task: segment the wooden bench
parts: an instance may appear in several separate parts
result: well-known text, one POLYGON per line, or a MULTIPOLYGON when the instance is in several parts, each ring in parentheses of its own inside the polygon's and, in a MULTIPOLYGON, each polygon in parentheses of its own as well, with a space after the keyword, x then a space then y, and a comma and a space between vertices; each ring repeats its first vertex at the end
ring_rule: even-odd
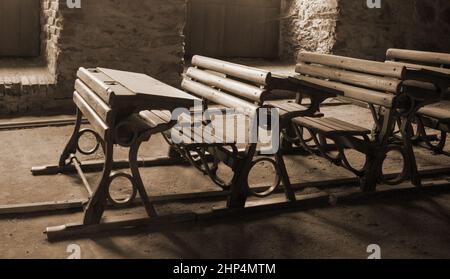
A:
MULTIPOLYGON (((204 113, 210 109, 212 104, 235 110, 235 113, 243 115, 251 122, 255 121, 258 125, 262 124, 259 113, 262 109, 276 109, 278 113, 276 121, 279 122, 279 134, 291 127, 291 120, 296 117, 301 116, 317 117, 321 102, 331 96, 336 96, 334 90, 324 91, 319 91, 305 82, 290 78, 272 74, 271 72, 201 56, 194 56, 192 60, 192 66, 187 70, 181 86, 185 91, 198 97, 204 101, 203 107, 200 113, 204 113), (306 96, 310 96, 311 101, 307 106, 291 101, 270 101, 271 97, 278 90, 285 90, 293 92, 301 92, 306 96)), ((275 159, 267 157, 256 158, 258 143, 254 141, 246 143, 244 149, 239 150, 238 145, 243 144, 235 141, 224 142, 228 131, 211 126, 211 119, 193 122, 191 116, 186 113, 178 117, 179 122, 185 122, 190 127, 194 127, 186 132, 186 126, 180 125, 164 133, 167 140, 174 150, 204 174, 209 176, 215 184, 230 192, 227 204, 228 208, 244 208, 248 196, 264 197, 268 196, 274 192, 282 181, 287 199, 293 201, 295 197, 285 166, 282 153, 279 148, 275 153, 275 159), (262 161, 272 164, 275 169, 277 177, 275 184, 260 191, 254 190, 248 182, 248 176, 255 164, 262 161), (219 161, 230 167, 234 175, 227 181, 217 175, 219 161), (208 153, 214 157, 214 161, 211 165, 206 157, 208 153)), ((169 112, 159 112, 157 117, 167 120, 172 119, 169 112)), ((145 117, 154 118, 155 112, 141 112, 145 117)))
MULTIPOLYGON (((321 102, 331 96, 336 96, 335 90, 320 90, 306 82, 288 77, 274 75, 270 72, 200 56, 195 56, 192 61, 193 65, 187 72, 181 86, 186 92, 174 88, 145 75, 100 68, 91 69, 79 68, 75 85, 74 99, 77 109, 77 120, 73 133, 62 154, 58 165, 32 168, 33 174, 40 175, 77 172, 89 194, 83 222, 79 225, 68 225, 48 228, 47 232, 50 239, 58 235, 69 235, 82 231, 89 231, 100 223, 107 205, 119 207, 132 205, 138 193, 151 220, 129 220, 116 223, 104 224, 108 227, 133 226, 161 220, 151 200, 147 194, 139 172, 139 166, 157 166, 159 162, 147 161, 138 161, 137 154, 142 143, 149 140, 151 136, 162 133, 172 147, 171 158, 162 161, 162 165, 171 165, 189 162, 223 188, 228 197, 226 208, 244 208, 248 197, 252 195, 260 198, 270 196, 282 183, 287 199, 283 202, 296 200, 285 166, 281 151, 277 150, 270 156, 258 157, 258 141, 245 143, 244 149, 239 149, 237 141, 225 142, 221 141, 227 132, 211 126, 211 119, 191 119, 192 114, 203 113, 213 104, 236 110, 236 114, 244 114, 249 121, 269 130, 274 130, 278 122, 280 130, 274 135, 277 139, 285 129, 290 129, 292 118, 300 116, 317 117, 321 102), (276 178, 272 186, 251 188, 248 181, 249 172, 260 162, 272 164, 275 170, 276 178), (270 101, 271 94, 276 94, 277 90, 293 92, 301 92, 303 96, 309 96, 310 102, 306 105, 301 105, 291 101, 270 101), (118 178, 125 178, 131 182, 132 192, 127 198, 117 199, 111 193, 111 183, 118 178), (94 164, 81 161, 79 154, 92 155, 102 148, 105 160, 94 164), (103 172, 97 188, 92 188, 85 175, 85 171, 95 171, 101 168, 103 172), (114 161, 114 145, 130 148, 128 160, 114 161), (84 150, 80 144, 81 138, 88 133, 93 134, 98 143, 92 149, 84 150), (229 182, 217 176, 218 166, 220 162, 231 168, 233 175, 229 182), (261 121, 259 112, 268 109, 276 118, 274 123, 261 121), (84 115, 93 128, 82 128, 82 119, 84 115), (182 129, 183 125, 197 128, 188 133, 182 129), (205 101, 200 109, 194 105, 201 100, 205 101), (131 173, 115 170, 130 168, 131 173), (179 109, 184 109, 181 114, 176 114, 179 109)), ((193 214, 180 214, 180 220, 191 219, 193 214)), ((167 220, 178 220, 178 216, 167 220)))
POLYGON ((298 57, 297 79, 313 84, 324 89, 332 89, 340 91, 340 96, 368 104, 375 117, 376 129, 371 137, 371 130, 331 117, 317 118, 299 117, 293 120, 302 146, 308 150, 324 157, 336 164, 344 167, 361 178, 361 186, 363 190, 368 191, 374 190, 378 182, 389 184, 397 184, 409 177, 415 185, 420 185, 414 153, 408 135, 412 133, 409 126, 415 114, 424 105, 439 101, 440 97, 440 90, 430 90, 430 85, 422 82, 422 77, 427 76, 435 77, 435 73, 421 70, 411 70, 404 66, 331 55, 306 52, 301 52, 298 57), (401 153, 404 159, 403 173, 398 177, 392 178, 385 177, 382 172, 382 166, 389 151, 397 151, 401 153), (349 148, 365 154, 366 162, 362 168, 353 167, 344 151, 349 148), (404 140, 400 143, 391 142, 392 134, 396 120, 402 118, 404 124, 401 130, 404 140), (337 154, 332 154, 330 147, 337 149, 337 154))
POLYGON ((139 164, 137 156, 141 143, 149 140, 151 136, 169 129, 176 124, 176 120, 162 121, 148 121, 137 113, 145 109, 166 110, 171 111, 183 107, 190 108, 198 98, 143 74, 100 68, 86 69, 81 67, 77 73, 77 77, 73 99, 77 109, 77 119, 73 133, 60 157, 59 164, 56 168, 51 166, 33 168, 32 172, 37 175, 50 173, 56 170, 62 173, 70 166, 74 166, 89 194, 89 202, 86 209, 83 225, 99 224, 107 203, 117 206, 125 206, 133 202, 138 192, 149 216, 157 216, 156 212, 147 194, 139 173, 139 164), (101 148, 105 158, 102 164, 103 174, 97 188, 92 188, 84 173, 86 169, 78 154, 92 155, 101 148), (131 170, 131 174, 114 170, 114 148, 115 144, 129 148, 129 160, 127 164, 131 170), (132 188, 131 195, 123 199, 115 199, 110 190, 111 182, 118 178, 124 178, 130 180, 132 188), (87 134, 92 134, 98 142, 91 150, 85 150, 81 147, 80 140, 87 134), (82 120, 83 116, 87 119, 92 128, 82 128, 82 120))
MULTIPOLYGON (((418 111, 417 116, 415 121, 417 125, 417 131, 415 135, 415 142, 424 142, 426 145, 437 153, 442 153, 446 144, 447 134, 450 133, 450 92, 448 87, 446 93, 442 97, 440 104, 443 108, 434 106, 426 106, 418 111), (426 128, 439 131, 441 135, 431 135, 427 132, 426 128)), ((446 76, 450 79, 450 54, 442 53, 396 49, 388 49, 386 56, 386 63, 393 65, 403 65, 410 68, 424 69, 440 73, 446 76)))

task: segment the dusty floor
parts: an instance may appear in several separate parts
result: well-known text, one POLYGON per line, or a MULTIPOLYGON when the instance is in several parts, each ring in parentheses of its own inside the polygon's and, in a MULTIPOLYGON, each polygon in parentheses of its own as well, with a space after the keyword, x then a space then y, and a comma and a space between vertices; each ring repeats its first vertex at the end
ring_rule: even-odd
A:
MULTIPOLYGON (((303 211, 283 211, 243 217, 237 216, 218 221, 193 224, 160 232, 141 231, 126 235, 99 236, 89 239, 49 243, 43 233, 45 227, 81 221, 82 213, 72 212, 55 215, 30 215, 0 218, 0 258, 65 258, 69 255, 66 251, 68 244, 79 244, 82 258, 367 258, 366 248, 370 244, 379 244, 384 258, 450 258, 450 192, 438 195, 411 195, 372 200, 367 202, 303 211)), ((72 127, 58 127, 0 132, 0 159, 0 169, 3 176, 0 181, 0 204, 10 204, 72 199, 84 197, 85 193, 77 177, 64 175, 33 177, 29 171, 32 166, 56 163, 58 156, 71 133, 72 127)), ((153 195, 199 191, 217 190, 207 179, 188 167, 167 167, 163 168, 144 169, 142 173, 149 192, 153 195)), ((348 177, 349 173, 313 156, 288 157, 288 169, 294 183, 344 177, 348 177)), ((370 128, 370 116, 364 109, 355 106, 326 107, 324 111, 342 119, 352 119, 357 124, 370 128)), ((450 157, 433 155, 428 151, 418 148, 417 153, 421 167, 441 165, 450 166, 450 157)), ((141 156, 165 155, 167 150, 162 139, 157 137, 143 147, 141 156)), ((190 204, 181 203, 157 208, 162 212, 172 212, 187 209, 204 209, 210 207, 216 203, 190 204)), ((108 212, 108 214, 123 216, 138 212, 143 213, 141 208, 130 210, 108 212)), ((89 179, 93 184, 98 180, 98 174, 89 174, 89 179)), ((122 149, 116 157, 124 158, 125 153, 122 149)), ((395 160, 389 168, 395 169, 395 160)))

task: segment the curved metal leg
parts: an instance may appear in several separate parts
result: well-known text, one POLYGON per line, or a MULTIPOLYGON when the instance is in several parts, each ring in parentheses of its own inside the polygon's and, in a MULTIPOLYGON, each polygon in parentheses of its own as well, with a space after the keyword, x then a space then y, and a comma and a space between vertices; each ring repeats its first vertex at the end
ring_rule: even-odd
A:
POLYGON ((105 146, 104 150, 105 154, 105 163, 101 180, 91 199, 90 199, 85 211, 84 222, 85 225, 89 225, 96 224, 100 223, 102 216, 107 205, 107 199, 109 187, 111 181, 110 176, 112 171, 113 161, 113 145, 112 140, 107 140, 105 146))
POLYGON ((139 170, 137 159, 139 149, 142 142, 143 141, 139 140, 130 147, 129 158, 130 169, 131 169, 134 185, 137 189, 147 212, 148 216, 152 217, 157 216, 156 211, 150 201, 142 181, 139 170))
POLYGON ((378 180, 381 176, 382 170, 382 164, 385 158, 385 153, 381 152, 375 155, 368 156, 367 163, 365 167, 365 171, 364 175, 360 177, 360 187, 363 192, 371 192, 376 190, 378 180))
POLYGON ((412 139, 413 129, 411 124, 412 120, 407 118, 402 124, 401 129, 405 153, 407 163, 408 161, 408 166, 407 173, 410 177, 413 185, 418 186, 422 185, 418 170, 417 164, 414 152, 412 143, 412 139))
POLYGON ((82 115, 81 111, 77 108, 76 115, 76 121, 73 133, 62 153, 59 162, 59 166, 61 167, 66 165, 66 160, 69 159, 69 158, 71 154, 75 154, 77 150, 77 144, 79 136, 79 134, 82 122, 82 115))
POLYGON ((282 152, 278 151, 275 156, 276 157, 276 161, 279 166, 281 178, 284 187, 286 198, 291 201, 295 201, 296 200, 295 193, 292 187, 289 177, 286 167, 283 157, 282 152))

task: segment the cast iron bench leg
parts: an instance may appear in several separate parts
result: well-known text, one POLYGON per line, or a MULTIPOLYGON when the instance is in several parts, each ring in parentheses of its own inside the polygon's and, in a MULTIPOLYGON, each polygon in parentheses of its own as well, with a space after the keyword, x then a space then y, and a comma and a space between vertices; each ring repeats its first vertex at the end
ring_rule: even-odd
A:
POLYGON ((66 164, 66 160, 69 159, 70 155, 76 153, 80 130, 81 129, 82 119, 83 116, 80 110, 77 107, 76 116, 76 124, 75 122, 74 130, 64 150, 61 155, 59 162, 59 167, 64 167, 66 164))
POLYGON ((105 156, 105 162, 102 177, 100 182, 98 186, 93 195, 89 201, 85 211, 84 222, 85 225, 89 225, 96 224, 100 223, 101 219, 107 205, 107 193, 109 189, 110 181, 111 183, 110 176, 112 171, 113 159, 113 142, 111 137, 105 140, 105 146, 104 150, 105 156))
MULTIPOLYGON (((112 181, 113 163, 113 151, 114 147, 112 143, 113 141, 112 137, 105 140, 106 144, 105 153, 105 163, 102 178, 97 188, 89 202, 85 211, 84 224, 89 225, 100 223, 103 214, 108 203, 108 193, 110 185, 112 181)), ((138 191, 147 213, 149 217, 155 217, 157 214, 148 196, 142 181, 139 170, 137 158, 139 149, 143 141, 149 139, 148 135, 144 134, 144 135, 135 140, 135 141, 131 146, 129 152, 129 163, 132 174, 131 178, 133 187, 138 191)))

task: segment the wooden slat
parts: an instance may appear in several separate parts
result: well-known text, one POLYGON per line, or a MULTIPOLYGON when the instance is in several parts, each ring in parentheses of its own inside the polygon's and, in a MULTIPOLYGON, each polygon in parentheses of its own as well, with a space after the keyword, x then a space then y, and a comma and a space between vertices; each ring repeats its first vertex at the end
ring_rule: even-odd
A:
POLYGON ((319 79, 310 77, 303 76, 299 79, 321 86, 326 87, 342 92, 344 97, 354 99, 365 102, 383 106, 384 107, 390 108, 392 107, 395 96, 391 94, 386 94, 381 92, 357 87, 336 82, 333 82, 319 79))
POLYGON ((315 122, 313 118, 303 117, 298 117, 293 120, 293 122, 301 126, 315 130, 319 130, 324 133, 331 133, 336 131, 337 130, 333 128, 328 126, 329 125, 324 125, 324 123, 321 123, 316 121, 315 122))
POLYGON ((268 85, 271 76, 270 72, 246 66, 207 57, 197 55, 192 58, 192 64, 198 67, 215 71, 244 80, 255 83, 259 85, 268 85))
POLYGON ((393 78, 387 78, 379 76, 372 75, 360 73, 322 66, 305 64, 306 63, 299 63, 296 67, 296 72, 305 75, 309 75, 315 77, 323 78, 363 87, 376 90, 392 92, 393 93, 398 93, 400 89, 401 80, 393 78))
POLYGON ((290 112, 299 111, 304 111, 308 109, 307 107, 289 102, 285 101, 268 101, 270 102, 266 102, 266 104, 280 109, 283 110, 288 113, 290 112))
POLYGON ((104 123, 100 116, 99 117, 96 113, 80 95, 76 92, 74 92, 73 98, 74 102, 83 114, 88 120, 89 122, 99 134, 103 139, 105 139, 109 130, 109 128, 106 123, 104 123))
POLYGON ((424 69, 432 71, 435 71, 444 74, 450 75, 450 69, 445 68, 437 67, 430 66, 417 64, 402 62, 394 61, 389 61, 389 60, 385 62, 389 64, 402 65, 408 68, 419 69, 424 69))
POLYGON ((156 113, 155 115, 154 111, 141 111, 139 114, 139 116, 147 122, 149 123, 149 124, 152 128, 156 127, 160 125, 168 124, 170 122, 170 118, 169 121, 165 121, 167 120, 160 118, 156 113))
POLYGON ((191 78, 202 83, 221 89, 239 96, 256 102, 261 102, 267 94, 267 91, 257 87, 244 83, 230 79, 221 77, 195 68, 189 68, 186 75, 191 78))
POLYGON ((328 118, 324 117, 326 118, 319 118, 321 119, 319 120, 328 125, 330 125, 330 127, 335 127, 339 130, 347 131, 351 131, 362 135, 366 135, 371 133, 371 131, 365 128, 355 125, 351 123, 347 122, 334 118, 328 118))
POLYGON ((212 88, 191 80, 184 79, 182 83, 181 87, 189 92, 193 93, 193 94, 211 101, 217 104, 219 104, 230 108, 241 109, 246 113, 253 114, 257 111, 258 106, 238 98, 219 91, 212 88))
POLYGON ((80 95, 89 105, 106 123, 110 123, 112 119, 113 114, 111 108, 97 95, 86 86, 82 81, 78 80, 76 80, 75 84, 75 88, 76 90, 80 95))
POLYGON ((443 122, 447 122, 446 123, 450 122, 450 110, 448 109, 441 108, 435 107, 431 107, 427 106, 419 110, 419 114, 437 119, 443 122))
MULTIPOLYGON (((100 97, 108 104, 113 104, 114 92, 110 85, 106 84, 115 82, 109 77, 96 69, 88 69, 81 67, 77 73, 77 77, 90 88, 100 97)), ((132 92, 129 93, 132 94, 132 92)))
POLYGON ((386 56, 388 60, 397 60, 401 61, 404 60, 417 63, 418 62, 441 65, 446 65, 450 66, 450 54, 446 53, 428 52, 424 51, 420 51, 400 49, 389 49, 386 56))
POLYGON ((301 52, 298 56, 298 62, 318 64, 324 65, 341 69, 350 70, 363 73, 372 74, 400 79, 403 79, 405 72, 405 68, 401 66, 394 65, 390 65, 385 63, 366 60, 359 59, 340 56, 316 53, 308 52, 301 52))
POLYGON ((305 127, 320 131, 321 133, 331 135, 347 135, 360 136, 369 134, 371 131, 361 127, 333 118, 318 118, 300 117, 294 119, 294 123, 298 124, 305 127))

